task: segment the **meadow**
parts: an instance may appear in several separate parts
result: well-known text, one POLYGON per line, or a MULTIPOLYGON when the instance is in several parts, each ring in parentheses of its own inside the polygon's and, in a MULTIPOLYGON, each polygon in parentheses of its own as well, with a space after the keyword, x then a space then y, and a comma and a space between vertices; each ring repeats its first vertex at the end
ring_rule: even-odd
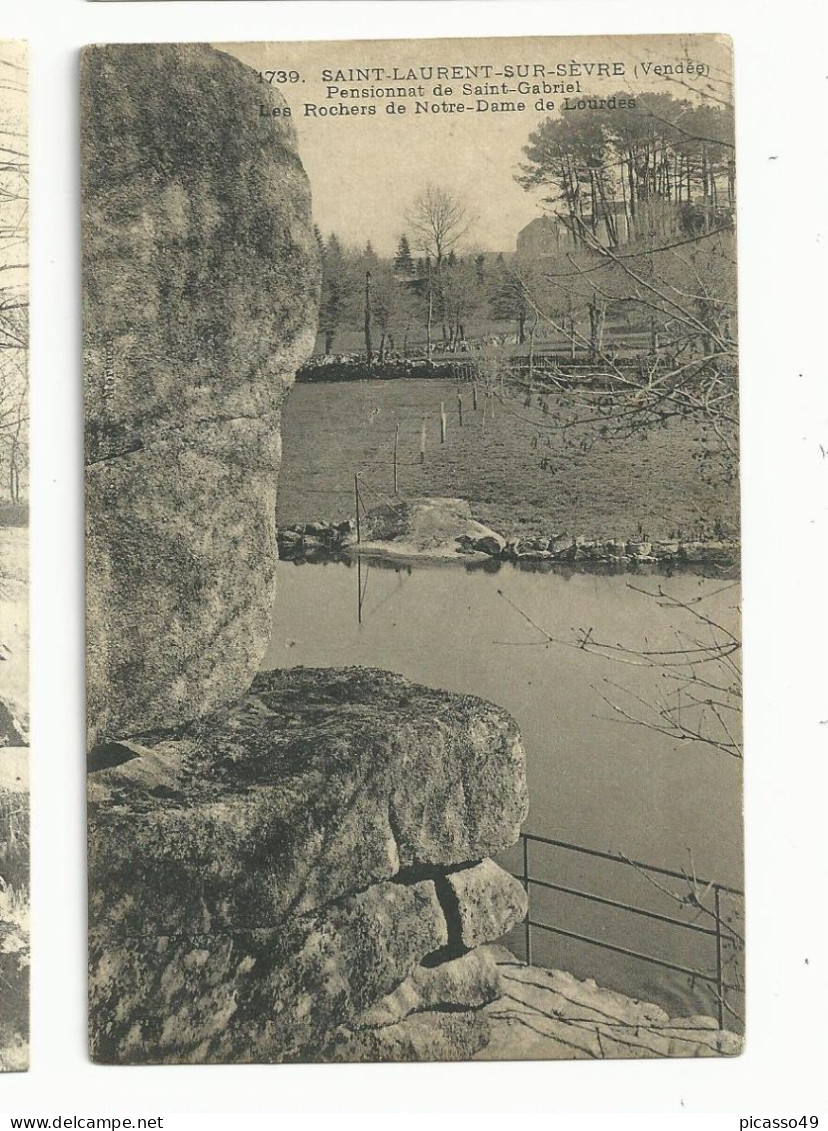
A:
POLYGON ((681 420, 630 440, 597 442, 584 451, 565 443, 546 427, 540 413, 525 412, 520 403, 491 402, 484 415, 482 395, 474 412, 471 386, 450 381, 420 379, 297 384, 291 392, 283 413, 283 459, 277 515, 280 524, 341 520, 354 515, 354 474, 361 476, 364 502, 369 507, 393 495, 395 430, 399 423, 398 484, 400 495, 458 496, 469 500, 475 517, 506 536, 567 535, 589 538, 709 539, 738 537, 738 486, 707 482, 695 457, 702 447, 699 429, 681 420), (441 403, 446 412, 446 442, 440 443, 441 403), (419 459, 423 419, 427 438, 424 462, 419 459), (463 398, 463 427, 458 420, 458 390, 463 398))

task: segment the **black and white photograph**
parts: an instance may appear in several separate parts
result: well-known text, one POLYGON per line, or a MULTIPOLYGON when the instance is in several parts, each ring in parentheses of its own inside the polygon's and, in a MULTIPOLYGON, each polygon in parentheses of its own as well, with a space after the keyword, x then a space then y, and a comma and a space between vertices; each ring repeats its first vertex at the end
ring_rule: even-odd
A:
POLYGON ((745 1024, 735 144, 731 44, 725 36, 680 36, 92 46, 83 51, 81 133, 86 499, 90 1052, 102 1064, 146 1064, 732 1057, 741 1053, 745 1024))

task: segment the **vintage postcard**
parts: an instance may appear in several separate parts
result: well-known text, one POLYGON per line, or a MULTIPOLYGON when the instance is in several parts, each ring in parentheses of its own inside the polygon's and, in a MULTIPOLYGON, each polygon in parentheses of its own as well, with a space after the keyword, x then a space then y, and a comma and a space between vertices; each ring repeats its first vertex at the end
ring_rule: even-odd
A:
POLYGON ((735 161, 731 43, 720 35, 89 47, 82 58, 83 271, 86 422, 90 1046, 95 1061, 116 1064, 719 1056, 741 1051, 744 1023, 735 161))
POLYGON ((29 811, 28 793, 29 695, 28 370, 28 175, 27 48, 25 42, 0 41, 0 1072, 28 1068, 29 992, 29 811))

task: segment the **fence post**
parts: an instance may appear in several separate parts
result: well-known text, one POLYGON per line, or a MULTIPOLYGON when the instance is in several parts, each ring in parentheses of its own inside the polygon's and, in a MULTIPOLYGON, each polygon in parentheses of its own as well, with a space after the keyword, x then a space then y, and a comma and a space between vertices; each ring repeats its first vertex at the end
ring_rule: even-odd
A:
MULTIPOLYGON (((528 902, 529 889, 528 836, 522 834, 523 846, 523 885, 526 892, 528 902)), ((531 966, 531 936, 530 909, 527 901, 527 913, 525 919, 525 942, 526 964, 531 966)))
POLYGON ((399 438, 400 426, 399 421, 396 423, 395 434, 393 464, 393 479, 394 491, 395 497, 398 493, 398 456, 399 438))
POLYGON ((714 903, 716 955, 717 1016, 718 1024, 720 1030, 724 1028, 724 988, 721 922, 720 891, 719 886, 714 884, 714 903))
POLYGON ((445 444, 446 440, 446 428, 447 424, 445 410, 445 405, 443 401, 441 401, 440 408, 440 420, 441 440, 441 444, 445 444))
POLYGON ((426 442, 426 416, 424 413, 422 423, 420 445, 420 463, 424 464, 425 460, 426 442))
POLYGON ((463 426, 463 404, 462 395, 459 391, 457 395, 458 409, 459 427, 462 428, 463 426))
POLYGON ((472 394, 473 410, 476 412, 478 409, 478 402, 477 387, 476 382, 473 382, 472 387, 472 394))

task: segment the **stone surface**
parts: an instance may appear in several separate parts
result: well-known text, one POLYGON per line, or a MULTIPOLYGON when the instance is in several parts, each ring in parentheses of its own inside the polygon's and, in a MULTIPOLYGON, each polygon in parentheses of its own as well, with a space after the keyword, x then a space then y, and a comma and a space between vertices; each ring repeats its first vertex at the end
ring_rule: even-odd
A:
POLYGON ((389 995, 372 1006, 351 1025, 354 1030, 384 1027, 398 1023, 412 1013, 449 1008, 477 1009, 498 998, 502 991, 502 984, 494 957, 481 947, 434 966, 418 966, 409 977, 389 995))
POLYGON ((355 1033, 344 1032, 326 1050, 325 1060, 345 1062, 380 1061, 384 1062, 407 1061, 450 1061, 470 1059, 486 1047, 490 1039, 491 1027, 489 1019, 482 1012, 450 1013, 434 1011, 413 1015, 398 1024, 374 1030, 355 1033))
POLYGON ((526 916, 528 905, 527 895, 521 883, 489 859, 472 867, 450 872, 446 880, 456 900, 458 923, 458 937, 463 946, 471 949, 502 936, 526 916))
POLYGON ((581 981, 567 973, 522 964, 504 947, 486 947, 483 952, 495 959, 503 981, 505 995, 482 1010, 491 1023, 491 1040, 477 1055, 477 1059, 496 1060, 643 1058, 734 1056, 741 1053, 744 1041, 738 1034, 719 1029, 713 1017, 672 1018, 658 1006, 597 986, 594 981, 581 981))
POLYGON ((94 1059, 106 1063, 234 1063, 320 1058, 323 1045, 338 1027, 352 1020, 406 979, 423 957, 445 945, 448 932, 433 882, 409 884, 382 883, 317 913, 285 922, 279 927, 117 941, 90 949, 91 1052, 94 1059))
POLYGON ((497 994, 499 978, 492 962, 469 948, 475 937, 491 941, 510 928, 519 909, 508 876, 487 858, 515 842, 527 810, 524 757, 514 721, 505 711, 481 700, 426 688, 391 673, 357 669, 293 669, 259 674, 247 695, 202 721, 95 748, 88 777, 90 981, 90 1031, 94 1057, 111 1063, 360 1059, 386 1047, 390 1059, 472 1055, 489 1028, 483 1021, 441 1023, 442 1012, 478 1010, 497 994), (420 1012, 433 1015, 434 1025, 417 1025, 376 1039, 352 1034, 394 1027, 420 1012))
POLYGON ((257 82, 254 71, 207 46, 109 46, 85 49, 82 66, 83 257, 87 491, 87 679, 90 744, 194 719, 244 692, 258 667, 269 639, 275 556, 274 506, 279 458, 279 409, 294 372, 313 344, 320 278, 307 181, 286 119, 254 114, 250 108, 282 96, 257 82))
POLYGON ((490 556, 497 556, 501 554, 505 548, 506 542, 504 538, 499 534, 493 531, 489 532, 475 539, 472 543, 472 548, 490 556))
POLYGON ((126 746, 102 748, 103 769, 93 766, 88 778, 89 819, 90 931, 105 937, 260 927, 307 911, 419 864, 455 865, 491 855, 514 843, 527 810, 524 755, 514 721, 504 710, 478 699, 425 688, 394 674, 366 669, 294 669, 259 674, 246 697, 202 722, 126 746))
MULTIPOLYGON (((362 551, 398 557, 456 558, 458 554, 478 553, 487 556, 491 551, 483 549, 483 543, 494 547, 498 553, 506 545, 501 536, 472 518, 470 504, 463 499, 431 497, 405 499, 377 506, 361 518, 360 547, 362 551)), ((357 544, 356 532, 352 531, 344 541, 353 548, 357 544)))

